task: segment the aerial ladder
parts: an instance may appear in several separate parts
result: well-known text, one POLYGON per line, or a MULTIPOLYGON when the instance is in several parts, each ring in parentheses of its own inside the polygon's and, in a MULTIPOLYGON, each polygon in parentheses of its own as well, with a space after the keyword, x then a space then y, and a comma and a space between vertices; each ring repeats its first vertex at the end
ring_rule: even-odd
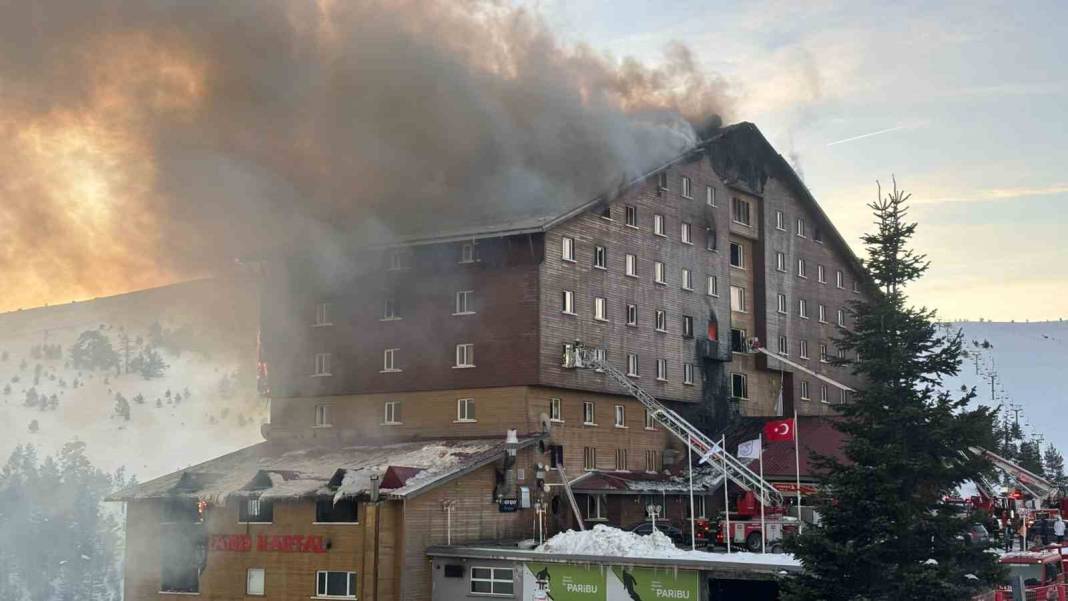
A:
POLYGON ((980 447, 970 447, 969 450, 974 454, 985 458, 993 464, 997 469, 1011 478, 1021 488, 1035 499, 1050 499, 1058 490, 1056 484, 993 452, 980 447))
POLYGON ((699 462, 712 465, 724 472, 724 477, 746 491, 752 492, 764 506, 781 506, 785 503, 782 493, 750 469, 747 464, 736 458, 702 432, 641 388, 623 373, 604 360, 604 352, 577 342, 565 346, 563 364, 564 368, 591 369, 605 373, 618 385, 642 404, 654 420, 681 441, 691 446, 699 456, 699 462))

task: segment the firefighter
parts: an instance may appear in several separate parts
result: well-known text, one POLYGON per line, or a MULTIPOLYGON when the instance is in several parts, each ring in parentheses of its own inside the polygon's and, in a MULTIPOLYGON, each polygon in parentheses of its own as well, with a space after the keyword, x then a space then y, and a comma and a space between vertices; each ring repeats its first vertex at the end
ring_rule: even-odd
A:
POLYGON ((1058 515, 1053 525, 1053 530, 1056 541, 1058 545, 1062 544, 1064 539, 1066 526, 1064 521, 1062 517, 1058 515))

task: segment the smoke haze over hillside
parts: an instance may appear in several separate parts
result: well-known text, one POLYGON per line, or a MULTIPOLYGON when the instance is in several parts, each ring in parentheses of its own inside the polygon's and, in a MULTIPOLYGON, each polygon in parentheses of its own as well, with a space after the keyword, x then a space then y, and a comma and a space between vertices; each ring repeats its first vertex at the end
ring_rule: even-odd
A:
POLYGON ((0 183, 0 284, 7 292, 0 310, 123 291, 206 274, 237 256, 304 239, 346 238, 409 228, 459 206, 475 212, 487 203, 533 204, 591 197, 624 177, 633 176, 679 153, 694 142, 690 122, 730 111, 721 81, 703 73, 686 47, 673 45, 657 67, 606 57, 589 48, 562 46, 538 15, 503 3, 434 1, 290 2, 279 0, 196 1, 46 0, 0 4, 0 183))

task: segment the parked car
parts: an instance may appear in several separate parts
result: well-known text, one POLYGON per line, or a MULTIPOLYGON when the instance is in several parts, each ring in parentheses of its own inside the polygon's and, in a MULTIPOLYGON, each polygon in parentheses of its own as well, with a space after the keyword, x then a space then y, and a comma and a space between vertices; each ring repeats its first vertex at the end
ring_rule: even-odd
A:
MULTIPOLYGON (((680 529, 665 521, 657 520, 655 525, 655 529, 669 537, 677 545, 689 545, 689 532, 685 533, 680 529)), ((652 521, 644 521, 631 526, 628 530, 640 535, 648 535, 652 533, 654 527, 652 521)))
POLYGON ((976 544, 985 545, 990 542, 990 533, 983 524, 978 523, 974 523, 964 532, 964 539, 966 544, 974 545, 976 544))

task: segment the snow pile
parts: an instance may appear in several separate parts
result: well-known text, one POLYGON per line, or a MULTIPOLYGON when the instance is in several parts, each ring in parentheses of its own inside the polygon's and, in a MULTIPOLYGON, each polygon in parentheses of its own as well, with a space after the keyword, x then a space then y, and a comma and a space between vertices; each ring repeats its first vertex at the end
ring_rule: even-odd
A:
POLYGON ((604 525, 596 525, 591 530, 583 531, 570 530, 557 534, 535 549, 539 552, 566 555, 597 555, 613 557, 664 559, 681 559, 714 563, 743 563, 801 567, 800 561, 788 554, 765 554, 744 552, 727 554, 702 551, 686 550, 676 547, 669 537, 660 532, 655 532, 649 535, 640 535, 604 525))

